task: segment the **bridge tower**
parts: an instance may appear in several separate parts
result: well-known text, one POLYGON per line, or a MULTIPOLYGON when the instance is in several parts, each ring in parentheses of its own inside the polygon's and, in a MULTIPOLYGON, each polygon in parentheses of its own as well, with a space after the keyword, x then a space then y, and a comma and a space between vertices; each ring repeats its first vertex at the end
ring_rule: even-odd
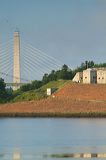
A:
POLYGON ((17 90, 20 86, 21 79, 20 76, 20 35, 18 31, 14 32, 14 55, 13 70, 13 83, 15 84, 13 88, 13 90, 17 90))

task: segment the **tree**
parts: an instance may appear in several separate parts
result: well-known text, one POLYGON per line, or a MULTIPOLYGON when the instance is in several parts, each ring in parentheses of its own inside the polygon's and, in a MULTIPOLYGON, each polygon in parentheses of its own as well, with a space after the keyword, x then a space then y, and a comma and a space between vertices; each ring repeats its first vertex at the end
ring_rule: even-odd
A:
POLYGON ((50 74, 44 74, 42 81, 44 85, 45 84, 51 81, 62 79, 66 80, 70 80, 74 77, 74 73, 71 69, 70 70, 68 66, 64 64, 61 69, 56 71, 54 70, 52 70, 50 74))
POLYGON ((101 63, 99 64, 94 64, 94 67, 98 68, 101 67, 106 67, 106 63, 101 63))
POLYGON ((87 70, 85 69, 95 67, 95 63, 92 61, 87 61, 87 59, 84 63, 83 61, 79 67, 78 67, 73 71, 74 73, 81 72, 84 70, 87 70))
POLYGON ((33 81, 31 85, 31 89, 37 89, 41 87, 42 85, 42 81, 34 80, 36 81, 33 81))
POLYGON ((68 66, 64 64, 62 67, 62 71, 67 72, 69 68, 68 67, 68 66))
POLYGON ((61 70, 56 71, 56 75, 57 79, 71 80, 72 79, 74 75, 72 70, 66 65, 65 64, 63 65, 61 70))
POLYGON ((29 83, 27 84, 25 84, 20 87, 20 91, 24 92, 27 91, 31 90, 31 84, 29 83))
POLYGON ((56 74, 55 70, 52 70, 50 74, 48 76, 48 80, 51 81, 57 80, 56 74))
POLYGON ((0 103, 2 103, 6 101, 7 100, 7 96, 6 85, 3 79, 1 77, 0 80, 0 103))
POLYGON ((49 82, 48 78, 48 74, 46 73, 45 73, 42 79, 43 84, 45 84, 49 82))
POLYGON ((89 69, 90 68, 94 67, 94 63, 95 65, 94 61, 89 61, 88 64, 89 69))

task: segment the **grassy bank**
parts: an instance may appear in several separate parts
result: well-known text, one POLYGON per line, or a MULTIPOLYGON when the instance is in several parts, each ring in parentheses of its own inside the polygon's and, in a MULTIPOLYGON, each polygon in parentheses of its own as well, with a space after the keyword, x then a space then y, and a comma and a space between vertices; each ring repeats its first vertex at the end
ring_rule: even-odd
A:
POLYGON ((17 91, 13 94, 17 96, 13 96, 15 97, 10 101, 13 102, 20 102, 25 101, 38 100, 42 99, 47 98, 47 96, 46 92, 47 88, 54 88, 55 90, 56 91, 62 88, 66 83, 71 82, 67 80, 60 80, 56 81, 52 81, 48 83, 47 84, 42 86, 42 87, 38 89, 25 92, 23 92, 17 93, 20 91, 17 91))

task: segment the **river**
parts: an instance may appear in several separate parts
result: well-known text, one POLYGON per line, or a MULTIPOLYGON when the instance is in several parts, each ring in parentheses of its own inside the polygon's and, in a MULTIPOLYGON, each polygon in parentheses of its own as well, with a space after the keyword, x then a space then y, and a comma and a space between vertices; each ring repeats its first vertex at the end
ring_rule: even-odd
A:
POLYGON ((53 160, 60 159, 68 159, 66 158, 53 158, 49 156, 45 158, 45 155, 47 155, 65 153, 106 153, 106 119, 88 119, 80 118, 82 119, 66 118, 1 118, 0 121, 0 160, 11 160, 14 152, 19 151, 23 160, 27 160, 46 159, 50 160, 55 159, 53 160))

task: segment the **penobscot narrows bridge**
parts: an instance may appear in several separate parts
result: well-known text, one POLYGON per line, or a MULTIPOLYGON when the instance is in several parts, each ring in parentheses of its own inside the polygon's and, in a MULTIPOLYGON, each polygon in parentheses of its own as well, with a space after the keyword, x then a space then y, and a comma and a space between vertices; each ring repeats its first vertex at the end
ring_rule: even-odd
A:
POLYGON ((6 43, 1 43, 0 48, 0 77, 2 77, 8 86, 12 86, 14 90, 18 89, 22 84, 29 83, 33 80, 37 79, 41 79, 44 74, 46 73, 50 73, 52 71, 50 70, 59 69, 62 65, 62 63, 58 60, 36 48, 31 45, 20 38, 20 34, 17 30, 15 33, 14 31, 14 38, 9 39, 6 43))

